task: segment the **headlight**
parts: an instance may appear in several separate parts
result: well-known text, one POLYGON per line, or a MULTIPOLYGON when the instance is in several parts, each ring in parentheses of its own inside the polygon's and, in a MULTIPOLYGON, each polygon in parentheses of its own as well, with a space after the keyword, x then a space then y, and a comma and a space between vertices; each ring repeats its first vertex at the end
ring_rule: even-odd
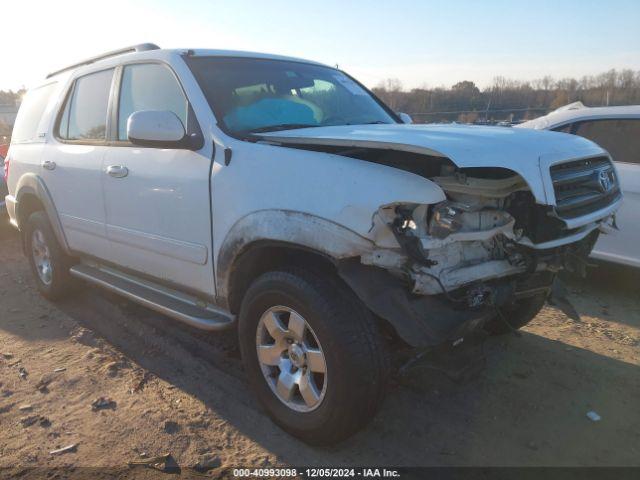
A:
POLYGON ((463 209, 448 201, 445 201, 435 206, 433 210, 431 219, 429 223, 429 228, 428 232, 430 236, 441 239, 445 238, 451 234, 459 231, 462 227, 461 215, 463 214, 463 209))

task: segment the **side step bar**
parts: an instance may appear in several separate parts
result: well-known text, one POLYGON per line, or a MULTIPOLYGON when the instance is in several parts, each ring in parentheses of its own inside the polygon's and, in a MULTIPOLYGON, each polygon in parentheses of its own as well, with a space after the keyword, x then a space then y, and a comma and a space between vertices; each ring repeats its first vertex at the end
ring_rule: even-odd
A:
POLYGON ((166 315, 196 328, 211 331, 217 331, 229 328, 235 324, 235 317, 228 312, 198 299, 145 280, 140 279, 108 267, 96 265, 79 264, 70 269, 71 275, 111 291, 153 310, 166 315))

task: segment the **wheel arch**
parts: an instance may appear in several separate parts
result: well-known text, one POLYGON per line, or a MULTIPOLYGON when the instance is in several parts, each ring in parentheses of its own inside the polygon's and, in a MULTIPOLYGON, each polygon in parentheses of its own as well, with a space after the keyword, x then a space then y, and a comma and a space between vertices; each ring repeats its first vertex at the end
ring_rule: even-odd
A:
POLYGON ((44 211, 47 216, 57 240, 65 252, 69 254, 69 249, 65 234, 51 195, 43 179, 38 175, 31 173, 27 173, 20 178, 16 186, 16 222, 19 229, 23 230, 25 224, 31 214, 37 211, 44 211))
POLYGON ((334 260, 321 252, 287 242, 267 240, 253 242, 245 248, 237 258, 229 274, 227 299, 229 308, 232 313, 238 313, 243 297, 253 281, 262 274, 284 266, 303 266, 311 270, 332 275, 337 272, 334 260))
POLYGON ((220 248, 217 257, 216 281, 218 303, 236 312, 243 295, 252 280, 269 269, 281 265, 303 264, 322 271, 335 271, 335 264, 340 259, 358 256, 374 247, 372 242, 343 226, 322 218, 301 212, 278 210, 263 210, 243 217, 231 228, 220 248))

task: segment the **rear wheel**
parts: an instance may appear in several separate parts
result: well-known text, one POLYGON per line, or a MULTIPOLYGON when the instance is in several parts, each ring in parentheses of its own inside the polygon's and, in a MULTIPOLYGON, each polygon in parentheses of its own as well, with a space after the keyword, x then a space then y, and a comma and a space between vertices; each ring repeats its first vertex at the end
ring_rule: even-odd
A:
POLYGON ((52 300, 60 299, 70 291, 73 285, 73 279, 68 272, 71 265, 71 259, 63 251, 57 240, 47 217, 43 211, 34 212, 28 219, 23 234, 25 249, 38 289, 42 295, 52 300))
POLYGON ((500 307, 501 315, 497 315, 485 324, 485 330, 492 335, 503 335, 523 327, 532 321, 544 306, 546 301, 547 293, 541 293, 540 294, 517 301, 513 302, 512 304, 500 307))
POLYGON ((332 444, 352 435, 372 418, 382 399, 386 383, 387 359, 385 347, 370 313, 351 292, 324 276, 298 269, 265 273, 253 283, 244 297, 239 318, 239 337, 244 365, 252 388, 272 419, 285 430, 310 444, 332 444))

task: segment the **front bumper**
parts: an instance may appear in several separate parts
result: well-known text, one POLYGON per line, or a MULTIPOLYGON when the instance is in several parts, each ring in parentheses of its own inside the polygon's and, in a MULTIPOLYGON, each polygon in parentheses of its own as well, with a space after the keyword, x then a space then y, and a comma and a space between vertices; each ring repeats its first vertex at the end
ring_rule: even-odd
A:
POLYGON ((406 282, 382 268, 361 264, 358 259, 350 259, 339 262, 338 272, 341 277, 372 312, 390 323, 401 338, 412 347, 427 347, 439 345, 457 340, 483 328, 484 323, 495 316, 495 308, 514 299, 535 295, 548 290, 553 279, 548 273, 517 275, 488 282, 493 298, 492 302, 481 302, 476 306, 472 306, 476 293, 470 290, 465 293, 465 299, 454 299, 449 295, 416 295, 411 292, 406 282))
POLYGON ((622 194, 612 203, 606 207, 583 216, 570 219, 562 219, 565 223, 567 229, 573 229, 583 227, 598 222, 600 222, 612 216, 621 207, 623 200, 623 196, 622 194))

